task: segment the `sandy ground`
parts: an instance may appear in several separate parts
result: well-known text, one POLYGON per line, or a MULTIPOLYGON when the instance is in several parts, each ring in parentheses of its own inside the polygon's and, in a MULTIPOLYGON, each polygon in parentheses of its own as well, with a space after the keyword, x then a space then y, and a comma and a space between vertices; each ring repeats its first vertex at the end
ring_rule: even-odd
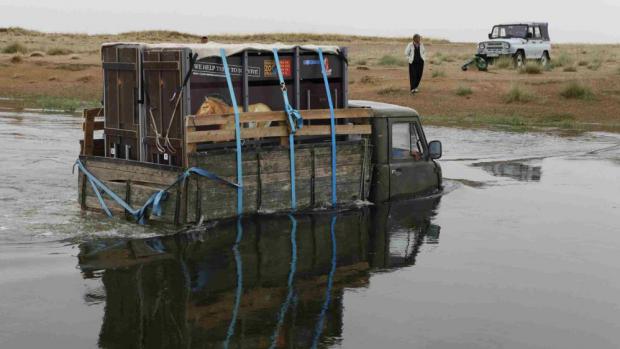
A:
MULTIPOLYGON (((350 61, 350 98, 378 100, 412 107, 425 117, 427 123, 443 124, 508 123, 525 123, 554 124, 558 122, 567 127, 583 126, 620 131, 620 45, 554 45, 552 55, 553 69, 536 74, 525 74, 509 68, 491 67, 488 72, 479 72, 475 68, 465 72, 460 69, 462 63, 474 53, 476 45, 471 43, 452 43, 441 40, 426 41, 428 56, 420 94, 409 94, 407 68, 403 53, 406 39, 349 37, 332 35, 304 37, 300 35, 281 34, 249 37, 222 36, 211 39, 224 42, 259 41, 265 42, 310 40, 314 42, 333 43, 349 47, 350 61), (590 97, 569 99, 561 96, 561 92, 574 81, 585 88, 590 97), (515 87, 528 96, 527 101, 507 102, 507 94, 515 87), (385 64, 386 56, 394 62, 385 64), (468 91, 459 95, 457 90, 468 91)), ((0 97, 21 97, 26 99, 20 106, 36 105, 38 99, 48 96, 85 101, 95 105, 102 95, 102 78, 98 48, 102 42, 121 40, 196 42, 196 37, 176 32, 141 32, 113 35, 92 36, 69 34, 48 34, 18 29, 0 29, 0 47, 3 51, 12 43, 19 43, 26 49, 21 53, 0 53, 0 97), (60 55, 50 55, 55 48, 71 51, 60 55), (33 52, 39 53, 41 57, 32 57, 33 52)))

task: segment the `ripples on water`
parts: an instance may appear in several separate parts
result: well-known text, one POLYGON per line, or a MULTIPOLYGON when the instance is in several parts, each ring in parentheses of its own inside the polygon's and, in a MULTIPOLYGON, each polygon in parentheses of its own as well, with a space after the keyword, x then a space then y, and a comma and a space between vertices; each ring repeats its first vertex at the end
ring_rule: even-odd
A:
POLYGON ((444 149, 445 196, 379 205, 341 212, 318 212, 308 215, 247 217, 242 221, 225 221, 175 234, 167 227, 143 227, 79 210, 71 167, 79 149, 80 127, 78 118, 55 115, 0 113, 0 179, 0 348, 78 348, 98 346, 108 348, 238 347, 455 348, 583 348, 617 348, 620 344, 620 279, 620 238, 617 234, 620 220, 620 137, 596 132, 572 137, 427 127, 427 138, 443 140, 444 149))

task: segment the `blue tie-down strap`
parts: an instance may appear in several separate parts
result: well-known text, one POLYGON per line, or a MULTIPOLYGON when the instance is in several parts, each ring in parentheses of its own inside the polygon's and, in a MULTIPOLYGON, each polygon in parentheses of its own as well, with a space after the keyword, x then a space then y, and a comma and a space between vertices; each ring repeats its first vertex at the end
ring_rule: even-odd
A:
POLYGON ((303 119, 300 112, 292 107, 289 102, 287 90, 285 82, 283 76, 280 63, 278 51, 275 47, 273 50, 276 67, 277 74, 279 79, 283 97, 284 109, 287 115, 291 133, 296 133, 297 130, 303 128, 303 119))
POLYGON ((223 66, 228 89, 232 104, 235 117, 235 130, 236 152, 237 180, 239 186, 237 192, 237 214, 240 215, 243 213, 243 175, 242 160, 241 137, 239 114, 239 111, 232 81, 232 79, 227 60, 225 49, 221 47, 220 54, 223 66))
POLYGON ((334 110, 334 106, 332 101, 328 78, 325 66, 325 62, 322 50, 321 48, 318 48, 318 52, 321 68, 322 75, 324 83, 329 107, 330 113, 331 144, 331 156, 332 178, 331 182, 332 190, 332 205, 336 207, 337 201, 337 191, 336 187, 337 175, 337 164, 336 155, 337 155, 335 115, 334 110))
POLYGON ((139 224, 145 224, 149 217, 148 213, 150 208, 151 214, 160 217, 162 214, 162 204, 166 199, 168 195, 168 191, 180 183, 182 183, 193 174, 208 178, 213 180, 217 180, 232 187, 239 188, 239 185, 201 168, 193 167, 182 173, 174 182, 164 189, 159 190, 150 196, 144 205, 138 209, 135 209, 86 169, 86 168, 79 158, 74 165, 85 175, 97 197, 101 207, 109 217, 113 216, 110 210, 104 200, 102 193, 106 194, 136 219, 139 224))

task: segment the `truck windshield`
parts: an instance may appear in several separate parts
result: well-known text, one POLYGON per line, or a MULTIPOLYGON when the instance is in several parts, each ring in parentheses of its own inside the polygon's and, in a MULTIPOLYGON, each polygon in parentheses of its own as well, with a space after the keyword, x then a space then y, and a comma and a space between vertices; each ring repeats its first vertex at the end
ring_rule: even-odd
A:
POLYGON ((491 34, 491 38, 525 38, 528 30, 528 27, 524 25, 504 25, 500 26, 494 26, 491 34))

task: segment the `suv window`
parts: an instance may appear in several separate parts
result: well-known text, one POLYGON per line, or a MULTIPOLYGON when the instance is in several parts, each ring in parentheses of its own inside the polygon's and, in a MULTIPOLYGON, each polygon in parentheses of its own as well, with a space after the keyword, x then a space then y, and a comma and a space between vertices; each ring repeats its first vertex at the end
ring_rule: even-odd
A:
POLYGON ((414 122, 399 122, 392 124, 392 147, 391 151, 392 159, 401 160, 408 159, 419 160, 423 159, 424 151, 422 139, 414 122))
POLYGON ((542 38, 541 32, 539 27, 534 27, 534 36, 537 40, 538 39, 542 38))

